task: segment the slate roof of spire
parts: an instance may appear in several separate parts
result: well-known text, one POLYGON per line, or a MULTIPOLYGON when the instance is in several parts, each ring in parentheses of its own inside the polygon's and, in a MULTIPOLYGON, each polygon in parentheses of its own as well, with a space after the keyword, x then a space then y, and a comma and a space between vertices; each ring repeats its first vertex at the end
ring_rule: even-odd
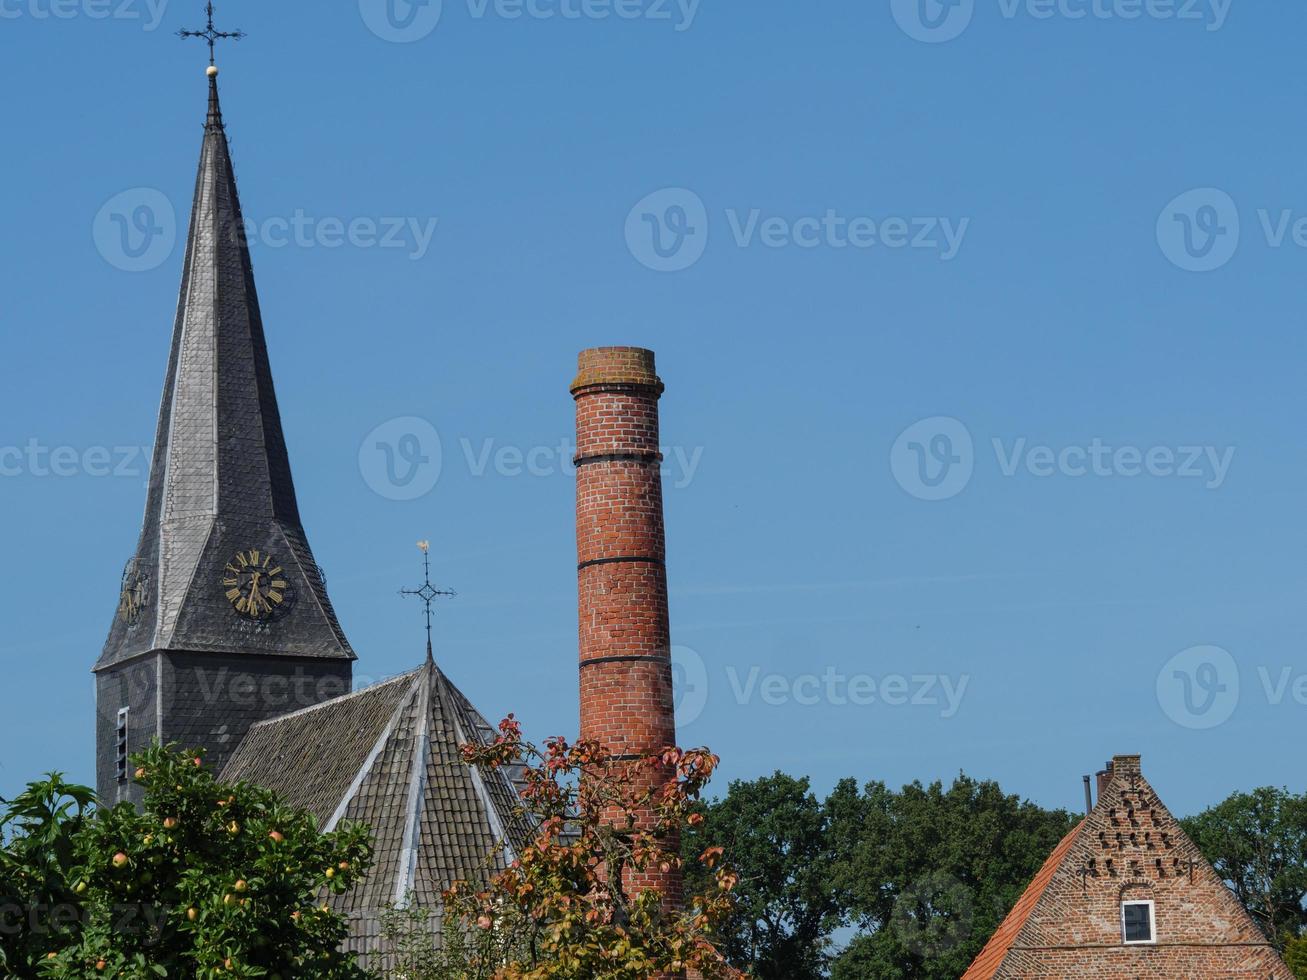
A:
POLYGON ((302 527, 268 357, 260 311, 215 76, 210 75, 208 107, 169 363, 160 411, 143 528, 132 569, 143 578, 145 609, 133 625, 116 616, 97 671, 158 649, 354 659, 353 652, 340 627, 302 527), (233 614, 221 584, 224 569, 237 553, 252 549, 274 557, 290 584, 287 606, 271 629, 259 628, 233 614))
MULTIPOLYGON (((284 802, 312 811, 325 831, 344 820, 366 823, 373 833, 375 864, 368 876, 346 895, 332 899, 337 909, 351 917, 350 948, 366 953, 368 966, 385 965, 378 941, 380 910, 412 900, 419 907, 438 911, 442 893, 456 881, 483 882, 528 844, 532 829, 518 806, 521 770, 486 770, 468 767, 461 758, 460 745, 492 742, 497 733, 430 659, 423 667, 384 683, 293 714, 257 724, 248 733, 222 773, 224 781, 249 781, 277 792, 284 802)), ((438 914, 431 923, 439 931, 438 914)))

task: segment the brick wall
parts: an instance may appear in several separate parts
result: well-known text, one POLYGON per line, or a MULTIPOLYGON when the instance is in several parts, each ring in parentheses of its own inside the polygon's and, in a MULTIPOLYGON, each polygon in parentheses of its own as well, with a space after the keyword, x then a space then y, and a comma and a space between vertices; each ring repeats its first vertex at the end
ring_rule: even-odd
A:
POLYGON ((1114 760, 1095 808, 1019 934, 996 977, 1123 978, 1290 980, 1291 975, 1258 928, 1182 829, 1141 773, 1139 756, 1119 756, 1114 760), (1127 946, 1123 941, 1121 903, 1134 900, 1155 902, 1155 944, 1127 946))
MULTIPOLYGON (((581 737, 599 741, 618 756, 644 757, 676 743, 671 661, 659 442, 658 401, 663 391, 652 352, 635 348, 601 348, 581 353, 579 374, 572 386, 577 415, 577 513, 581 737)), ((682 886, 679 871, 633 876, 634 888, 657 888, 670 903, 680 903, 682 886)), ((650 772, 650 786, 668 778, 666 773, 650 772)))

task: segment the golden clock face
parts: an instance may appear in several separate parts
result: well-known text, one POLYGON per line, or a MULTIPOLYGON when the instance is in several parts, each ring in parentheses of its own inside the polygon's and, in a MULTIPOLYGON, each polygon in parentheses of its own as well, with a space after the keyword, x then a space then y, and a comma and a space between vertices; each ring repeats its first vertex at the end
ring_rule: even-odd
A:
POLYGON ((121 620, 129 626, 136 626, 148 602, 148 591, 149 579, 147 574, 138 570, 135 561, 131 561, 123 572, 118 613, 121 620))
POLYGON ((284 607, 288 601, 290 585, 283 576, 283 569, 271 555, 254 549, 237 554, 226 566, 222 583, 227 599, 238 614, 247 619, 261 621, 271 618, 277 610, 284 607))

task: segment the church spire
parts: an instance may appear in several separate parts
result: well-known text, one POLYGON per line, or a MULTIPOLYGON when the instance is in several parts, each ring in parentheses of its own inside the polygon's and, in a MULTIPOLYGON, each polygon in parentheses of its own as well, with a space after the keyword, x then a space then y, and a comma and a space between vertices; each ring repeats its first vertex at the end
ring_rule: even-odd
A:
POLYGON ((217 81, 218 73, 216 66, 210 66, 207 72, 209 80, 209 95, 208 112, 206 120, 206 132, 224 129, 222 119, 217 81))
MULTIPOLYGON (((302 527, 273 382, 245 230, 218 94, 217 68, 210 65, 207 113, 166 383, 161 406, 142 533, 137 552, 123 579, 124 597, 97 670, 158 650, 246 653, 353 660, 354 655, 338 623, 302 527)), ((222 37, 210 28, 196 35, 222 37)))

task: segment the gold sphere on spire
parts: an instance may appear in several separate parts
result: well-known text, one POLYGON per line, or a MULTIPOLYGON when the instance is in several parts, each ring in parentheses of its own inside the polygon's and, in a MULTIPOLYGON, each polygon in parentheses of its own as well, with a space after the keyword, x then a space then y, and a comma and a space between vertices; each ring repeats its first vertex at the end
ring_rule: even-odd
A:
POLYGON ((206 73, 208 77, 212 78, 216 77, 219 73, 218 67, 211 65, 206 69, 206 73))

